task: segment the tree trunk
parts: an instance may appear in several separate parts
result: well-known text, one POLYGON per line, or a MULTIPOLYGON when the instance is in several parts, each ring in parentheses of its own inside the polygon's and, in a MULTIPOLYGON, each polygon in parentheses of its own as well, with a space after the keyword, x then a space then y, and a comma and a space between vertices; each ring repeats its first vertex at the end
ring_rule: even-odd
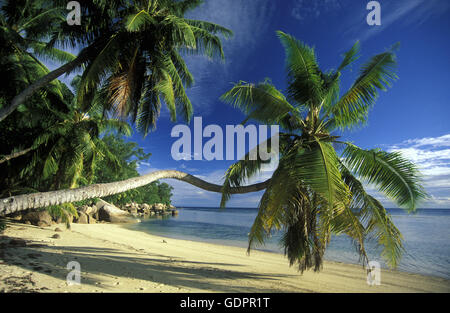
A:
MULTIPOLYGON (((92 198, 103 197, 120 193, 146 185, 160 179, 175 179, 183 181, 200 188, 208 191, 222 193, 222 186, 206 182, 189 174, 183 172, 172 170, 163 170, 154 172, 141 176, 117 182, 91 185, 79 188, 29 194, 15 196, 3 199, 0 199, 0 216, 2 216, 27 209, 44 207, 52 205, 59 205, 64 203, 80 201, 92 198)), ((254 192, 266 189, 269 181, 246 186, 231 188, 230 194, 240 194, 254 192)))
POLYGON ((11 153, 10 155, 7 155, 1 158, 0 160, 0 164, 1 164, 9 160, 19 157, 28 153, 28 152, 34 150, 31 147, 26 149, 15 153, 11 153))
POLYGON ((71 71, 84 62, 87 58, 87 53, 81 53, 78 57, 71 61, 52 71, 46 75, 40 78, 30 85, 24 90, 13 98, 10 105, 1 109, 0 110, 0 122, 2 121, 9 115, 22 103, 35 92, 63 74, 71 71))

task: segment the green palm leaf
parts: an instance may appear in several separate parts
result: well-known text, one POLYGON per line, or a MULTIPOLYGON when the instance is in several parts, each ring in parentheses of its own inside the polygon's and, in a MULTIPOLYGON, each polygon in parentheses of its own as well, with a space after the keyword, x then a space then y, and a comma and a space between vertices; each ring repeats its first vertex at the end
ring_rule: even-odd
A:
POLYGON ((145 10, 141 10, 141 11, 135 14, 132 14, 127 17, 125 21, 125 27, 128 31, 133 32, 140 31, 142 30, 149 25, 156 24, 156 20, 147 12, 145 10))
MULTIPOLYGON (((343 178, 347 185, 349 186, 353 196, 352 203, 352 209, 358 212, 360 222, 365 224, 364 233, 364 239, 372 237, 376 239, 379 246, 382 246, 382 256, 387 262, 389 266, 396 267, 400 260, 404 249, 402 241, 402 236, 398 229, 395 226, 390 216, 380 202, 368 194, 366 192, 361 182, 356 179, 350 172, 350 171, 342 165, 342 172, 343 178)), ((354 227, 352 231, 358 230, 358 236, 359 234, 359 228, 354 227)))
POLYGON ((173 82, 171 76, 165 71, 161 69, 161 78, 159 82, 155 85, 154 89, 156 93, 159 93, 163 95, 164 101, 166 104, 169 110, 171 117, 171 121, 176 121, 176 112, 175 99, 175 95, 173 87, 173 82))
POLYGON ((328 212, 332 212, 338 207, 342 208, 349 203, 350 195, 348 188, 343 181, 339 169, 339 160, 334 149, 330 143, 324 142, 317 140, 309 146, 299 150, 293 149, 290 156, 286 158, 286 161, 280 162, 290 171, 297 181, 302 181, 313 190, 323 197, 327 202, 328 212))
POLYGON ((193 27, 188 24, 185 20, 174 15, 167 15, 162 22, 162 26, 166 28, 166 27, 171 29, 172 38, 173 42, 177 43, 181 46, 187 47, 189 49, 196 49, 197 44, 196 37, 194 34, 193 27))
MULTIPOLYGON (((227 201, 229 200, 230 196, 229 190, 233 187, 239 187, 255 175, 260 172, 262 165, 265 164, 270 163, 270 160, 265 161, 260 158, 258 153, 256 160, 251 160, 249 154, 245 154, 247 155, 241 160, 231 165, 227 170, 225 174, 225 178, 222 191, 222 197, 220 205, 221 209, 225 207, 227 201)), ((270 154, 270 139, 267 145, 270 154)))
POLYGON ((359 52, 360 54, 360 43, 358 40, 352 47, 352 48, 343 55, 344 57, 343 61, 342 62, 339 67, 338 66, 337 72, 340 72, 347 67, 356 61, 360 57, 359 52))
POLYGON ((385 91, 397 78, 396 72, 396 58, 392 49, 386 52, 376 55, 368 62, 362 66, 359 76, 355 81, 350 89, 344 94, 336 105, 331 108, 338 126, 342 128, 350 128, 365 122, 367 118, 369 110, 377 99, 379 90, 385 91))
POLYGON ((280 31, 277 31, 277 34, 285 48, 286 54, 286 68, 288 75, 288 91, 289 97, 301 104, 310 107, 316 107, 322 102, 323 98, 322 81, 314 50, 291 36, 280 31))
POLYGON ((92 62, 87 67, 83 73, 80 83, 77 97, 79 103, 84 103, 84 97, 89 95, 91 92, 95 91, 102 80, 109 72, 113 72, 117 65, 120 51, 123 47, 123 38, 124 34, 119 33, 119 34, 112 35, 108 42, 92 62))
POLYGON ((230 30, 224 27, 214 23, 203 21, 187 19, 185 19, 186 23, 197 28, 205 30, 210 33, 215 34, 219 34, 223 36, 223 37, 227 39, 232 37, 234 33, 230 30))
POLYGON ((374 184, 377 188, 401 207, 404 207, 411 211, 415 210, 419 201, 427 196, 420 184, 420 177, 417 168, 414 164, 402 157, 400 153, 396 152, 389 153, 379 150, 363 150, 351 144, 347 144, 343 154, 345 164, 351 171, 371 184, 374 184))
POLYGON ((286 116, 290 112, 297 112, 297 109, 288 102, 282 93, 278 90, 267 80, 256 85, 240 82, 236 84, 231 90, 221 96, 222 101, 240 109, 247 115, 247 119, 254 119, 260 122, 268 124, 276 124, 286 116))
POLYGON ((29 45, 33 49, 33 53, 37 56, 42 59, 46 59, 55 60, 59 62, 64 63, 72 61, 77 57, 71 53, 52 47, 40 42, 34 42, 29 45))

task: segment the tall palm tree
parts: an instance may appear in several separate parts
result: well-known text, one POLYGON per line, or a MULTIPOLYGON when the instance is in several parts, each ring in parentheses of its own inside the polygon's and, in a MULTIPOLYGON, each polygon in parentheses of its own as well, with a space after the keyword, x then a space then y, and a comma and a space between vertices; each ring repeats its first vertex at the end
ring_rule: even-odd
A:
POLYGON ((155 125, 161 104, 161 97, 169 109, 172 119, 175 120, 177 110, 181 113, 184 119, 188 121, 192 114, 192 107, 184 89, 193 84, 193 78, 181 56, 188 54, 197 54, 223 58, 223 53, 220 36, 227 38, 231 35, 231 31, 216 24, 184 18, 184 14, 202 4, 203 0, 188 0, 180 1, 170 0, 101 1, 87 1, 82 3, 83 27, 69 27, 62 22, 60 29, 52 34, 47 46, 51 47, 57 44, 75 47, 83 47, 76 59, 44 76, 38 81, 29 86, 0 111, 0 122, 12 112, 21 102, 38 89, 64 73, 72 71, 82 65, 86 68, 83 74, 79 99, 85 106, 89 106, 91 101, 99 91, 110 100, 107 109, 113 110, 121 115, 130 117, 145 135, 155 125))
MULTIPOLYGON (((0 64, 3 80, 0 92, 0 108, 12 100, 17 93, 36 81, 39 77, 47 75, 50 71, 40 60, 44 59, 59 62, 66 62, 76 57, 54 47, 46 47, 43 39, 55 26, 55 20, 61 16, 61 10, 47 6, 45 1, 19 0, 21 1, 5 1, 1 7, 0 22, 0 64)), ((68 108, 65 99, 70 92, 66 86, 55 80, 45 86, 27 100, 26 105, 22 105, 7 121, 1 122, 2 136, 0 151, 0 164, 24 155, 33 150, 30 146, 34 136, 56 121, 54 114, 49 114, 49 106, 55 111, 67 112, 68 108)))
MULTIPOLYGON (((64 188, 73 188, 91 183, 96 160, 103 159, 113 167, 118 167, 118 162, 100 137, 106 130, 112 130, 125 135, 130 135, 132 129, 126 122, 116 119, 107 118, 103 113, 102 103, 98 101, 93 104, 88 112, 81 110, 74 94, 61 82, 56 85, 63 88, 57 90, 62 99, 48 92, 44 93, 29 105, 14 113, 15 120, 9 119, 1 124, 1 130, 4 135, 1 141, 2 149, 16 151, 0 159, 0 167, 3 173, 1 183, 1 195, 7 195, 39 190, 52 190, 64 188)), ((47 69, 33 59, 29 62, 21 65, 22 71, 14 72, 10 77, 13 81, 22 75, 31 76, 35 75, 37 70, 47 69)), ((72 82, 72 88, 77 90, 79 85, 79 76, 75 78, 72 82)))
POLYGON ((185 92, 185 87, 191 86, 194 80, 185 63, 181 54, 201 54, 212 58, 216 56, 224 58, 221 42, 218 33, 226 38, 231 37, 231 31, 218 25, 207 22, 187 19, 183 16, 190 10, 198 6, 204 1, 134 1, 134 5, 127 10, 127 15, 123 17, 121 28, 111 36, 104 48, 87 68, 82 77, 79 100, 88 105, 100 86, 100 94, 110 100, 107 108, 124 117, 129 116, 143 134, 147 134, 150 129, 155 127, 162 99, 170 111, 171 119, 175 122, 177 115, 177 111, 181 113, 184 120, 188 122, 192 114, 192 105, 185 92))
POLYGON ((34 58, 37 57, 62 63, 74 60, 76 56, 46 43, 50 35, 57 30, 61 23, 65 22, 64 14, 66 13, 65 8, 56 6, 51 2, 43 0, 19 0, 11 1, 7 0, 2 2, 0 9, 0 40, 1 44, 0 53, 3 57, 14 53, 27 54, 34 58))
MULTIPOLYGON (((314 49, 278 30, 278 35, 286 51, 287 92, 286 96, 267 80, 258 84, 238 83, 222 96, 222 100, 239 108, 251 119, 264 124, 278 124, 284 129, 280 134, 279 163, 271 178, 259 204, 259 210, 249 235, 249 250, 256 244, 262 244, 274 229, 283 230, 282 245, 291 265, 297 263, 300 271, 312 268, 320 271, 324 253, 332 234, 345 234, 351 237, 357 245, 363 263, 369 261, 364 244, 368 238, 375 238, 383 248, 382 254, 389 265, 394 267, 398 264, 403 248, 401 235, 383 205, 366 191, 363 184, 359 179, 372 185, 398 205, 412 212, 416 209, 418 201, 426 196, 420 184, 420 177, 415 165, 405 159, 398 153, 389 153, 376 149, 370 150, 362 149, 351 143, 340 140, 340 132, 364 124, 380 90, 386 90, 397 77, 395 72, 396 62, 393 49, 376 55, 361 67, 359 74, 351 87, 340 95, 340 78, 342 71, 359 58, 360 47, 358 42, 345 54, 342 62, 335 70, 323 72, 319 67, 314 49), (341 157, 337 152, 343 147, 341 157)), ((259 173, 264 162, 260 159, 253 160, 247 155, 243 159, 232 165, 226 172, 221 206, 225 205, 230 195, 229 190, 240 186, 246 181, 259 173)))
MULTIPOLYGON (((0 51, 2 70, 3 75, 16 71, 22 73, 22 77, 15 76, 16 79, 8 82, 8 84, 15 83, 19 89, 3 86, 2 92, 17 92, 0 105, 0 115, 5 117, 13 112, 25 99, 13 107, 6 105, 10 102, 13 101, 18 92, 26 88, 27 86, 35 84, 39 77, 47 76, 51 73, 41 62, 41 60, 48 60, 60 63, 72 62, 76 57, 72 54, 59 49, 46 43, 50 34, 56 30, 60 24, 64 20, 63 16, 64 12, 63 8, 54 7, 51 2, 42 0, 20 0, 18 1, 3 1, 0 10, 0 51), (24 74, 29 66, 36 67, 32 76, 24 74)), ((56 88, 60 88, 59 82, 50 80, 49 82, 34 91, 47 92, 47 91, 54 92, 56 88)), ((0 117, 0 121, 4 119, 0 117)))

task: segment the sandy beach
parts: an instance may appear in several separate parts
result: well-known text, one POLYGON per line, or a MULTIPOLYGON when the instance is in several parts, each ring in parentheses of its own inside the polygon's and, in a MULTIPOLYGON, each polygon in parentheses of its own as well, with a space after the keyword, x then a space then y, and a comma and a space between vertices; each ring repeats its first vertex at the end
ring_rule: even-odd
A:
POLYGON ((287 261, 282 255, 257 251, 247 256, 246 249, 159 237, 127 229, 123 226, 112 224, 97 224, 91 225, 73 224, 71 230, 67 230, 63 224, 45 228, 22 224, 11 223, 0 239, 0 292, 166 292, 170 293, 209 292, 407 292, 450 292, 450 281, 443 279, 382 269, 380 286, 369 286, 366 282, 366 272, 361 266, 334 262, 326 262, 321 273, 306 272, 302 275, 297 272, 295 268, 290 268, 287 261), (66 267, 70 261, 78 261, 81 267, 81 285, 68 285, 65 280, 69 271, 66 267), (24 239, 26 244, 11 245, 10 241, 16 239, 24 239), (63 232, 54 232, 57 226, 63 232), (51 238, 57 233, 61 238, 51 238))

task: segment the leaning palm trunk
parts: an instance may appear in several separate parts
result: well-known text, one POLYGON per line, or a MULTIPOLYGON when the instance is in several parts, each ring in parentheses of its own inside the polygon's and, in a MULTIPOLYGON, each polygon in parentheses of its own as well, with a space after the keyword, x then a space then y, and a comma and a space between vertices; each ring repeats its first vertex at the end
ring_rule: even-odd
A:
POLYGON ((4 120, 8 116, 21 104, 29 97, 33 95, 36 91, 45 86, 52 81, 57 78, 64 74, 72 71, 86 61, 88 57, 88 53, 81 53, 78 57, 71 61, 50 72, 44 76, 40 78, 30 85, 20 93, 13 98, 10 105, 0 109, 0 122, 4 120))
MULTIPOLYGON (((32 208, 37 208, 85 200, 92 198, 103 197, 120 193, 146 185, 160 179, 175 179, 183 181, 207 191, 222 193, 222 186, 206 182, 189 174, 183 172, 172 170, 161 170, 142 176, 117 182, 91 185, 79 188, 29 194, 15 196, 3 199, 0 199, 0 216, 1 216, 32 208)), ((263 190, 267 187, 268 181, 252 185, 232 188, 228 191, 233 194, 254 192, 263 190)))
POLYGON ((1 158, 0 159, 0 164, 1 164, 12 159, 19 157, 26 154, 34 149, 32 148, 34 147, 29 147, 31 148, 24 149, 24 150, 13 153, 12 153, 1 158))

